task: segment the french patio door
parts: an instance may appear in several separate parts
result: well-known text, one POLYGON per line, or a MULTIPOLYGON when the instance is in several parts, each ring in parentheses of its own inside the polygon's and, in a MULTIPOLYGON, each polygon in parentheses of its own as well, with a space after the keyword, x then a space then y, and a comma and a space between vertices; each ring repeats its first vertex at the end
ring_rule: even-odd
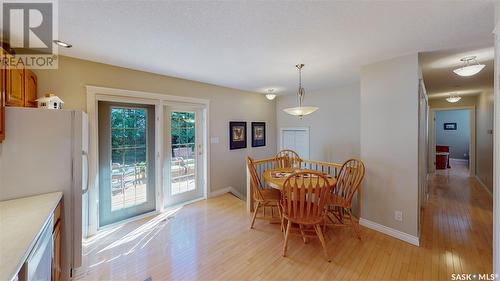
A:
POLYGON ((186 107, 165 106, 165 161, 164 182, 165 206, 167 207, 202 198, 204 194, 204 159, 203 134, 204 130, 203 113, 202 109, 186 107))
POLYGON ((151 105, 106 102, 100 101, 98 105, 99 135, 99 226, 103 226, 156 210, 155 208, 155 107, 151 105))

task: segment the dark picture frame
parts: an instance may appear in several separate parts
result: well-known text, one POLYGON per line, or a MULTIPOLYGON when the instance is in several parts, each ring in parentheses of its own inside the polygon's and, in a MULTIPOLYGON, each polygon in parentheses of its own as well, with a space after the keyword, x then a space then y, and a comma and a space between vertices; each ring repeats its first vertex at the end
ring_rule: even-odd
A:
POLYGON ((247 122, 235 121, 230 121, 229 124, 229 134, 230 146, 230 150, 246 148, 247 146, 247 122))
POLYGON ((266 144, 266 123, 264 122, 252 122, 251 125, 252 147, 258 147, 265 146, 266 144))
POLYGON ((444 123, 443 125, 443 129, 446 130, 457 130, 457 123, 444 123))

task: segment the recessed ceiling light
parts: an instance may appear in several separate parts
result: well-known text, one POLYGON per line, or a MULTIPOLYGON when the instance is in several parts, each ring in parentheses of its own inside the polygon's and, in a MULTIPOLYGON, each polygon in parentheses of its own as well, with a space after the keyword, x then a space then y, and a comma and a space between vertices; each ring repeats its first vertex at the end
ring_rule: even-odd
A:
POLYGON ((484 64, 479 64, 476 59, 476 56, 468 56, 470 57, 465 57, 460 60, 463 62, 463 66, 459 68, 453 70, 453 72, 460 76, 469 77, 467 76, 472 76, 480 72, 485 66, 484 64))
POLYGON ((267 92, 269 93, 265 95, 268 100, 274 100, 276 98, 276 94, 274 94, 274 89, 270 88, 272 89, 268 89, 267 92))
POLYGON ((53 44, 54 43, 62 47, 67 48, 71 48, 72 46, 71 44, 58 40, 53 40, 53 44))

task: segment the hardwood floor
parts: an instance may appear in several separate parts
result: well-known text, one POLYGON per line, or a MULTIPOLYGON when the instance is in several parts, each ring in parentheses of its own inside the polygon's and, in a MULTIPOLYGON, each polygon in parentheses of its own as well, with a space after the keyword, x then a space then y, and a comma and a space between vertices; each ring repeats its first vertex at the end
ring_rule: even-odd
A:
POLYGON ((324 259, 319 241, 313 238, 305 245, 300 236, 292 236, 289 241, 288 258, 281 257, 283 237, 278 225, 259 220, 255 224, 255 230, 248 229, 250 214, 246 213, 244 202, 228 194, 186 206, 178 211, 169 219, 163 215, 131 223, 100 233, 85 243, 84 266, 77 271, 75 280, 146 280, 149 276, 153 280, 193 280, 197 279, 266 280, 276 279, 291 280, 449 280, 452 273, 490 273, 492 269, 492 199, 474 179, 467 177, 466 168, 454 166, 452 170, 431 177, 429 205, 423 212, 423 223, 421 247, 417 247, 361 226, 363 240, 359 241, 349 228, 339 228, 328 230, 327 243, 332 262, 328 263, 324 259))

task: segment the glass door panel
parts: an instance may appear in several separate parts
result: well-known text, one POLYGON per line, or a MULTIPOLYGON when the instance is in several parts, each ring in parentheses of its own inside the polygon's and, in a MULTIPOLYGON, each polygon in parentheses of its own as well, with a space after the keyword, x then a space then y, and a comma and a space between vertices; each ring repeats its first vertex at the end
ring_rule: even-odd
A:
POLYGON ((194 190, 196 189, 196 174, 195 133, 195 112, 171 112, 171 147, 173 156, 171 160, 171 194, 176 195, 194 190))
POLYGON ((100 226, 105 225, 155 210, 154 163, 154 106, 136 105, 99 102, 99 162, 100 167, 99 216, 100 226))
POLYGON ((202 125, 200 121, 201 111, 184 111, 169 107, 166 111, 167 119, 166 125, 167 129, 166 131, 168 140, 166 147, 167 170, 165 191, 166 197, 166 205, 169 206, 192 200, 203 196, 202 179, 202 161, 203 155, 202 151, 201 132, 202 125))
POLYGON ((138 205, 146 202, 147 194, 147 180, 148 164, 146 160, 147 149, 146 138, 147 124, 146 120, 147 110, 142 108, 133 109, 127 108, 113 107, 111 110, 111 137, 112 141, 111 146, 112 159, 111 170, 112 177, 111 188, 111 211, 114 211, 138 205))

